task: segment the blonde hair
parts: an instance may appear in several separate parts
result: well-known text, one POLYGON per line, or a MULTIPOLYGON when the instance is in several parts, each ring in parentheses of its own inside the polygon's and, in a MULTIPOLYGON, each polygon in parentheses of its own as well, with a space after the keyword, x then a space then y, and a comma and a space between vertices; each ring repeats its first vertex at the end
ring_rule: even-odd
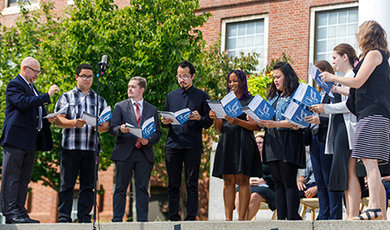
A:
POLYGON ((387 37, 386 33, 379 23, 375 22, 377 21, 367 21, 363 23, 363 24, 359 26, 359 30, 356 35, 357 41, 359 46, 362 50, 362 57, 366 56, 367 53, 372 50, 378 49, 384 52, 385 52, 386 56, 390 58, 390 53, 388 49, 387 37))

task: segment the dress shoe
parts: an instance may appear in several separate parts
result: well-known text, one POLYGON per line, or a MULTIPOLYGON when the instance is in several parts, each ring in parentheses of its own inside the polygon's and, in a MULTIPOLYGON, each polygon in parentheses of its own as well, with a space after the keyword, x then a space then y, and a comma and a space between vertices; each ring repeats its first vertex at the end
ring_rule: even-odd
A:
POLYGON ((28 217, 28 214, 21 215, 23 216, 21 217, 25 218, 29 219, 30 222, 28 223, 40 223, 40 221, 38 220, 31 219, 29 215, 28 217))
POLYGON ((39 221, 37 220, 33 220, 28 217, 27 218, 25 217, 14 217, 16 218, 6 219, 6 224, 14 224, 31 223, 39 223, 39 221))

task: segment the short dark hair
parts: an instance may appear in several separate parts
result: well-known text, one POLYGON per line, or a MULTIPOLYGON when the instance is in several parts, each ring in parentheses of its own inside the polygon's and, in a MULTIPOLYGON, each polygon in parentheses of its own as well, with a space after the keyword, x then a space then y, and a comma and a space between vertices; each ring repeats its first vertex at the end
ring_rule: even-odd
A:
POLYGON ((138 86, 139 84, 140 88, 142 88, 146 89, 147 83, 146 79, 142 77, 136 76, 134 77, 132 77, 129 82, 132 80, 137 80, 138 82, 138 86))
POLYGON ((184 68, 188 67, 190 69, 190 73, 191 75, 195 74, 195 68, 192 63, 186 60, 182 61, 178 66, 178 67, 184 68))
POLYGON ((83 63, 83 64, 78 65, 76 69, 76 75, 79 75, 82 70, 84 69, 88 69, 93 71, 93 69, 91 65, 87 63, 83 63))

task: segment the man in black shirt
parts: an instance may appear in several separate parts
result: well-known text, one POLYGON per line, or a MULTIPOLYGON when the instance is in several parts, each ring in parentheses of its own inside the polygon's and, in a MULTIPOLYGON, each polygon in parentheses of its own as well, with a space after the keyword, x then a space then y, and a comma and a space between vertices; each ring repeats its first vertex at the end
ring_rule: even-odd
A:
POLYGON ((168 94, 164 106, 164 110, 174 112, 188 107, 192 112, 191 119, 182 125, 172 125, 173 120, 162 117, 162 126, 169 129, 168 135, 165 148, 166 164, 168 175, 169 220, 174 221, 180 221, 179 208, 181 180, 183 162, 185 169, 185 177, 187 192, 187 215, 185 220, 195 220, 197 215, 198 207, 198 185, 200 161, 203 150, 202 137, 202 128, 208 129, 213 122, 208 115, 210 109, 206 101, 210 98, 207 93, 194 87, 192 82, 195 76, 195 68, 189 61, 184 61, 178 65, 176 78, 179 84, 180 88, 173 91, 168 94))

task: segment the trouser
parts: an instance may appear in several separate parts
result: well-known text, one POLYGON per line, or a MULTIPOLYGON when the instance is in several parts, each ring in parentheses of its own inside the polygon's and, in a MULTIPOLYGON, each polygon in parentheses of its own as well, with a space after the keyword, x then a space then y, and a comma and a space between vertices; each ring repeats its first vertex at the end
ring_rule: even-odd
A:
POLYGON ((297 189, 296 178, 298 169, 295 165, 281 161, 274 161, 269 163, 269 168, 274 181, 275 186, 276 198, 276 205, 278 220, 285 220, 283 219, 292 220, 300 220, 301 218, 298 213, 299 205, 300 201, 299 200, 298 187, 297 189))
POLYGON ((198 187, 199 171, 202 148, 190 149, 183 149, 165 148, 166 165, 168 174, 168 189, 169 211, 169 219, 172 221, 176 221, 180 220, 179 210, 180 200, 180 192, 182 173, 183 162, 184 163, 185 177, 185 181, 187 192, 187 206, 186 204, 187 214, 185 220, 195 220, 197 215, 198 207, 198 187))
POLYGON ((115 189, 113 197, 113 222, 122 222, 125 210, 126 198, 126 193, 133 171, 134 171, 135 186, 136 196, 136 205, 137 221, 142 222, 148 221, 148 213, 149 197, 148 188, 151 174, 153 167, 153 163, 148 161, 145 155, 142 150, 134 150, 130 157, 124 161, 115 161, 116 171, 116 180, 115 189))
POLYGON ((74 150, 68 150, 62 149, 60 165, 60 169, 61 185, 59 195, 58 207, 59 219, 60 222, 72 222, 71 215, 73 200, 73 193, 77 177, 79 174, 80 187, 78 201, 78 206, 77 215, 79 223, 87 223, 91 222, 91 218, 90 213, 93 205, 94 173, 95 164, 94 155, 94 151, 74 150))
POLYGON ((325 143, 318 141, 318 136, 313 134, 310 149, 310 153, 312 165, 317 186, 319 203, 319 213, 317 219, 320 220, 328 220, 342 219, 342 192, 336 192, 328 190, 330 170, 332 163, 332 159, 333 155, 324 153, 325 147, 325 143))
POLYGON ((1 194, 1 206, 3 215, 8 219, 11 219, 27 215, 27 212, 25 208, 26 197, 27 197, 28 186, 32 174, 33 164, 35 157, 35 150, 23 150, 7 145, 3 146, 4 152, 2 162, 1 194))

